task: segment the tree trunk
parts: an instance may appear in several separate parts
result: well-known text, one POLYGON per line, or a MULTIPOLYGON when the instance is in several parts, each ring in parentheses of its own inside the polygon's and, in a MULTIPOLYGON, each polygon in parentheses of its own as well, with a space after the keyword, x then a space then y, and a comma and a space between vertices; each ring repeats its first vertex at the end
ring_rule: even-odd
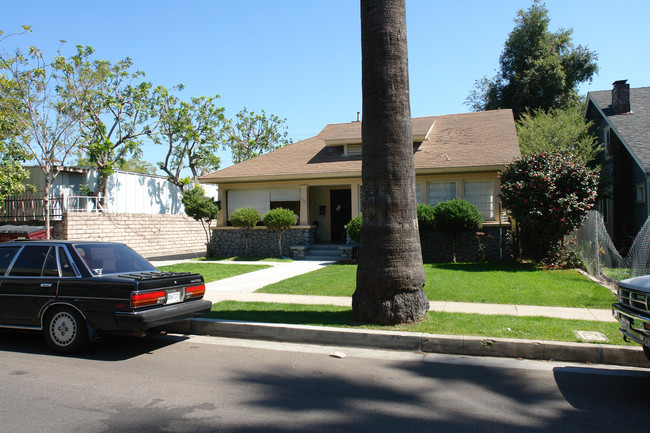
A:
POLYGON ((405 0, 361 0, 363 116, 362 129, 362 210, 363 216, 356 290, 353 296, 353 312, 360 321, 390 325, 420 321, 429 308, 429 302, 424 291, 425 278, 418 230, 408 76, 405 0))

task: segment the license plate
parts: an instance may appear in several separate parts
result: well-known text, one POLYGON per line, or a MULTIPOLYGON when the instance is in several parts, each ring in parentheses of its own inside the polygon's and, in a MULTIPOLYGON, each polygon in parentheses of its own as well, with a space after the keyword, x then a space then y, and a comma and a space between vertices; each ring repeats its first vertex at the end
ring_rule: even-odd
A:
POLYGON ((167 304, 178 303, 182 301, 181 296, 181 292, 180 290, 176 290, 174 291, 168 291, 167 294, 167 304))

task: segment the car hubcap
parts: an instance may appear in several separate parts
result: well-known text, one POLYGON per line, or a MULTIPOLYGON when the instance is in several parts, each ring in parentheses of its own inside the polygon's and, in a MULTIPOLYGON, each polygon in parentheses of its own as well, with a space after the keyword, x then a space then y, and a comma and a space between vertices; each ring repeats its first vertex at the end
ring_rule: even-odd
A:
POLYGON ((76 322, 71 314, 64 312, 60 312, 53 317, 50 324, 50 334, 54 343, 60 346, 67 346, 74 340, 76 333, 76 322))

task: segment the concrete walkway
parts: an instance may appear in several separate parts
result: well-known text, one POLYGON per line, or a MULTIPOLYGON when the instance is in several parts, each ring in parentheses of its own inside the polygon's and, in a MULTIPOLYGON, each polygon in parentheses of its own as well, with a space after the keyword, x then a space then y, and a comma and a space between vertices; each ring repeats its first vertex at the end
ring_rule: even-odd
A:
MULTIPOLYGON (((253 293, 258 289, 285 279, 320 269, 332 263, 331 261, 294 261, 292 262, 195 262, 209 264, 260 264, 271 265, 270 268, 252 272, 206 284, 206 294, 204 298, 213 302, 219 302, 223 300, 296 304, 351 306, 351 297, 342 297, 253 293)), ((462 313, 473 313, 491 315, 530 316, 536 316, 593 321, 615 322, 610 309, 598 309, 554 307, 474 303, 441 301, 430 301, 430 311, 462 313)), ((179 263, 177 262, 154 262, 155 266, 166 264, 179 263)))

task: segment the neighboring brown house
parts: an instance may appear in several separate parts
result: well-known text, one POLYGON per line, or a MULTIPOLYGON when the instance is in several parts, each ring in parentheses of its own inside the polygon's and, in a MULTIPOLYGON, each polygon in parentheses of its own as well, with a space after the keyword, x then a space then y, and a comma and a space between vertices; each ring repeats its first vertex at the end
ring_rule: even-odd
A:
MULTIPOLYGON (((262 215, 271 208, 282 207, 293 209, 299 218, 299 226, 314 228, 316 242, 345 242, 345 225, 360 212, 361 178, 361 122, 327 125, 318 135, 235 165, 201 177, 201 183, 218 184, 222 210, 218 225, 225 226, 234 209, 250 206, 255 207, 262 215)), ((499 186, 498 172, 507 164, 520 157, 520 152, 512 110, 491 111, 416 118, 412 119, 417 201, 434 205, 441 201, 457 198, 465 199, 477 205, 483 215, 486 226, 501 224, 502 210, 498 197, 499 186)))
POLYGON ((625 253, 650 215, 650 202, 648 192, 650 172, 650 87, 631 88, 626 79, 614 82, 611 90, 588 92, 585 118, 594 122, 600 141, 605 144, 606 165, 605 170, 607 177, 611 182, 599 204, 599 209, 603 215, 606 227, 618 250, 625 253))

